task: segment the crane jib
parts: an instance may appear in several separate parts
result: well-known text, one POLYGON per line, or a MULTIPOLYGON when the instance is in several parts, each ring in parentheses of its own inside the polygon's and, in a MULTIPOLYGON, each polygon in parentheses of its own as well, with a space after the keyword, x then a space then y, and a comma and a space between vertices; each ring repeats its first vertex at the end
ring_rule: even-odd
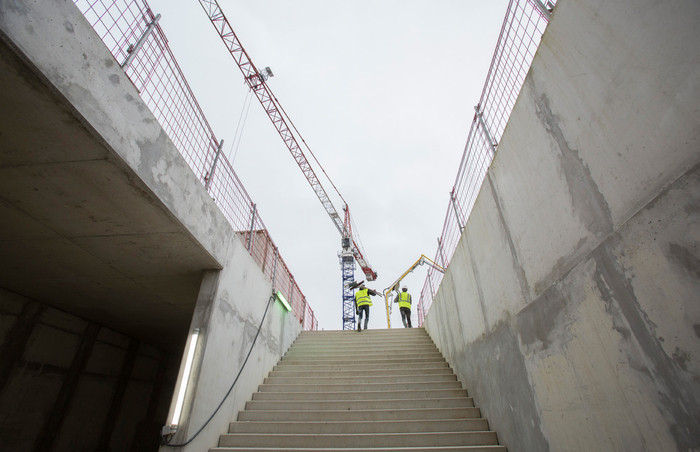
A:
MULTIPOLYGON (((262 76, 243 47, 216 0, 199 0, 199 2, 242 73, 246 83, 255 94, 291 154, 341 235, 345 235, 346 227, 341 220, 338 213, 298 143, 297 139, 285 119, 284 110, 273 94, 262 76)), ((359 248, 353 241, 353 255, 368 280, 372 281, 376 279, 376 273, 365 260, 359 248)))

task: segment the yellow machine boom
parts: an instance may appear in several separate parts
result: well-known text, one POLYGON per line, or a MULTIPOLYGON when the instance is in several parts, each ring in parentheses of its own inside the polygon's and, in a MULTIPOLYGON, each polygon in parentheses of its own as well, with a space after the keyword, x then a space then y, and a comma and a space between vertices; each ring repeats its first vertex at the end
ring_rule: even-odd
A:
POLYGON ((391 310, 391 305, 389 301, 389 295, 393 292, 399 293, 400 282, 410 273, 419 266, 427 264, 436 270, 444 274, 445 269, 424 255, 421 255, 421 257, 391 285, 383 290, 383 295, 384 295, 387 313, 387 322, 388 328, 391 328, 390 318, 391 310))

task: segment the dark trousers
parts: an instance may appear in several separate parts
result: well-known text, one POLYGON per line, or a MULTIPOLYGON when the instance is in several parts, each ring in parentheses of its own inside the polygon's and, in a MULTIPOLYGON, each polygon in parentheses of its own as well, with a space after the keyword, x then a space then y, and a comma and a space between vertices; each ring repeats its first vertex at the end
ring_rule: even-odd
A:
POLYGON ((400 309, 402 320, 404 327, 412 328, 411 321, 411 312, 410 308, 405 307, 401 307, 400 309))
POLYGON ((370 306, 368 305, 363 305, 358 307, 358 331, 360 328, 360 323, 364 312, 364 329, 367 329, 369 317, 370 310, 370 306))

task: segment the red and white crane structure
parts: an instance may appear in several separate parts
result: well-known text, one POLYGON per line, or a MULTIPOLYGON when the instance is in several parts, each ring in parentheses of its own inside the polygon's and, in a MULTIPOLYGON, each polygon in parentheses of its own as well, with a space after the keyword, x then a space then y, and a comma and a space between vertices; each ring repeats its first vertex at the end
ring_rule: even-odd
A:
POLYGON ((340 234, 342 250, 340 254, 343 284, 343 329, 354 329, 355 313, 354 298, 348 284, 353 282, 355 261, 359 265, 368 281, 374 281, 378 275, 370 266, 353 236, 348 205, 302 138, 265 81, 273 74, 269 68, 259 71, 243 47, 216 0, 199 0, 199 2, 242 73, 246 83, 256 96, 279 134, 340 234), (306 157, 299 143, 303 143, 325 175, 344 204, 343 208, 344 214, 342 219, 306 157))

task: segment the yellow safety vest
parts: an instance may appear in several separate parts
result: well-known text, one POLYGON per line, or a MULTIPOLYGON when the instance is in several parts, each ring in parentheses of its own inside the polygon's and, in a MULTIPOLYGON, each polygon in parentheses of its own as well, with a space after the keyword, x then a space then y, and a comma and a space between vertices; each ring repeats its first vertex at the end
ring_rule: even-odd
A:
POLYGON ((358 307, 361 306, 365 305, 372 306, 372 303, 370 298, 368 294, 368 289, 362 289, 364 290, 359 290, 355 293, 355 297, 356 303, 358 307))
POLYGON ((407 292, 401 292, 399 295, 399 308, 405 307, 410 309, 411 307, 411 300, 412 302, 411 295, 407 292))

